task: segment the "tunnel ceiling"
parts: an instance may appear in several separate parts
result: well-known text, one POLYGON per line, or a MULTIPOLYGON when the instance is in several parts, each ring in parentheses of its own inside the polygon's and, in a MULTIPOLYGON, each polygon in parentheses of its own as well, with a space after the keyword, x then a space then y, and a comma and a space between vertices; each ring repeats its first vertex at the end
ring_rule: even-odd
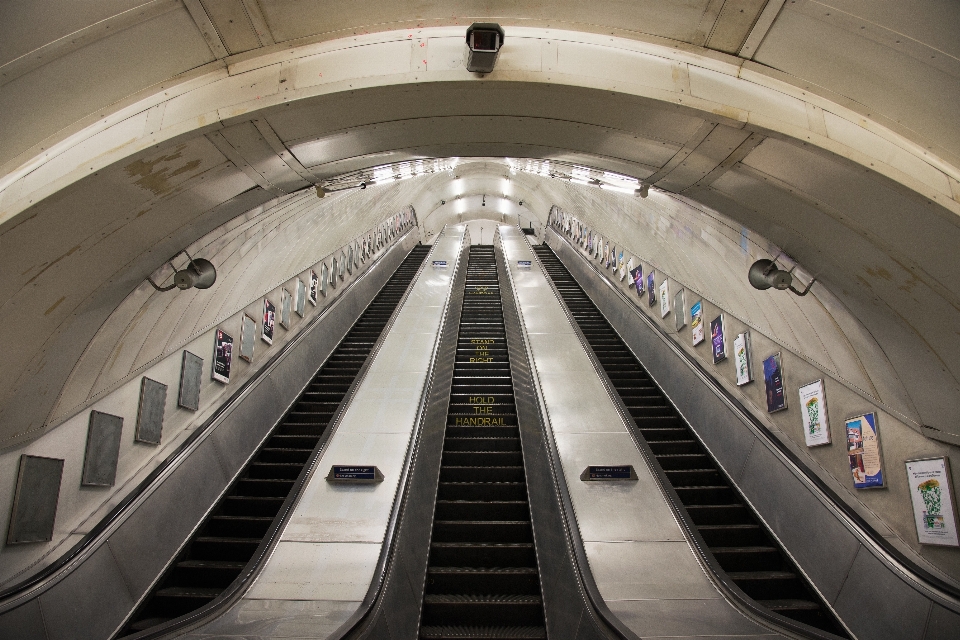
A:
MULTIPOLYGON (((243 212, 348 172, 416 158, 484 157, 541 158, 613 171, 653 183, 658 190, 713 209, 770 239, 835 288, 835 294, 866 300, 933 345, 960 308, 956 279, 960 190, 960 41, 960 7, 954 3, 928 4, 921 10, 894 2, 642 2, 487 3, 483 17, 456 3, 327 3, 262 0, 119 1, 74 3, 67 12, 55 2, 6 3, 0 23, 0 289, 0 316, 8 326, 25 326, 0 380, 0 419, 17 438, 43 429, 43 410, 26 422, 15 418, 11 401, 29 391, 41 406, 52 407, 70 370, 99 327, 128 294, 175 252, 243 212), (475 19, 500 21, 509 35, 497 72, 480 79, 462 69, 462 30, 475 19)), ((429 215, 452 185, 434 180, 418 201, 420 215, 429 215)), ((959 341, 950 335, 946 349, 929 349, 951 371, 959 341)), ((533 200, 532 213, 542 222, 553 202, 533 200)))

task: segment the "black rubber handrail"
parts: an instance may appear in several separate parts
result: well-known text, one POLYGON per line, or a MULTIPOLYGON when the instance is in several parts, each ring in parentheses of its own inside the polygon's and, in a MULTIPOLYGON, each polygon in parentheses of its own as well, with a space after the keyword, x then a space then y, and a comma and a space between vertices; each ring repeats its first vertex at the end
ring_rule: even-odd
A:
MULTIPOLYGON (((911 574, 912 579, 934 592, 939 592, 960 603, 960 589, 929 572, 895 547, 878 532, 778 438, 732 394, 698 361, 677 345, 671 336, 639 310, 591 262, 586 261, 606 285, 619 297, 651 328, 672 347, 675 353, 707 382, 715 393, 735 408, 741 418, 749 421, 759 435, 785 458, 840 512, 854 525, 858 533, 902 566, 893 568, 899 572, 911 574)), ((569 240, 550 226, 550 230, 581 257, 580 253, 569 240)))
POLYGON ((343 295, 370 272, 386 255, 403 241, 404 237, 417 227, 413 226, 395 240, 397 241, 371 263, 364 273, 347 285, 335 301, 310 321, 257 371, 246 381, 169 455, 153 470, 79 541, 57 560, 26 579, 0 591, 0 605, 4 611, 9 610, 4 605, 39 586, 88 550, 111 525, 123 518, 134 503, 168 470, 180 461, 181 457, 190 450, 191 446, 240 401, 249 389, 256 385, 272 368, 274 364, 284 357, 293 347, 297 345, 312 327, 328 314, 331 309, 343 299, 343 295))

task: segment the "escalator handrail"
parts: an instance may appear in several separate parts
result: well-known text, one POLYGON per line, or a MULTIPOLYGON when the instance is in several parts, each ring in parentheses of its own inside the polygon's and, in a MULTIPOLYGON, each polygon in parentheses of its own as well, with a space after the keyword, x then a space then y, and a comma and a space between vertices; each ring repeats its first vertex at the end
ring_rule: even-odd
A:
POLYGON ((554 489, 561 505, 561 511, 567 543, 574 553, 572 559, 579 579, 577 585, 586 602, 588 611, 601 626, 605 625, 621 640, 640 640, 638 636, 613 614, 603 598, 593 577, 580 533, 568 488, 560 469, 559 454, 552 429, 548 427, 549 419, 540 382, 525 325, 522 320, 523 314, 516 297, 513 275, 507 264, 503 247, 503 239, 498 226, 493 243, 499 238, 499 251, 504 260, 505 281, 509 291, 502 295, 504 310, 508 304, 513 306, 517 315, 519 336, 529 367, 531 381, 537 401, 535 405, 546 446, 554 489))
MULTIPOLYGON (((641 434, 630 413, 565 302, 552 278, 546 276, 551 287, 593 367, 657 484, 704 572, 734 606, 758 623, 784 633, 812 640, 842 640, 839 636, 793 620, 762 607, 739 587, 720 566, 708 550, 708 546, 688 513, 675 489, 660 466, 651 448, 641 434)), ((624 345, 639 362, 641 362, 624 341, 624 345)), ((611 324, 610 329, 620 337, 611 324)), ((576 283, 576 277, 569 275, 576 283)), ((542 266, 538 255, 537 262, 542 266)), ((566 268, 558 257, 562 267, 566 268)))
POLYGON ((24 580, 0 591, 0 614, 23 604, 21 600, 51 586, 68 565, 81 561, 101 544, 114 527, 122 522, 139 502, 143 498, 162 482, 163 477, 171 471, 190 455, 200 439, 233 410, 266 375, 273 370, 282 358, 304 339, 308 332, 342 302, 346 292, 369 273, 395 248, 401 244, 405 236, 416 228, 411 227, 369 265, 361 275, 349 283, 335 300, 301 328, 299 332, 285 344, 256 372, 247 380, 220 406, 108 513, 80 540, 57 560, 24 580))
MULTIPOLYGON (((809 488, 860 541, 873 550, 876 557, 891 570, 919 590, 923 591, 949 609, 960 612, 960 589, 932 574, 891 544, 774 434, 737 398, 725 388, 713 374, 704 368, 702 364, 677 345, 671 336, 636 307, 592 262, 584 260, 606 286, 626 304, 628 308, 653 330, 676 355, 695 372, 702 381, 759 437, 775 451, 799 479, 805 482, 809 488)), ((581 254, 568 239, 550 227, 551 232, 582 258, 581 254)))
MULTIPOLYGON (((242 596, 264 565, 264 560, 268 558, 296 507, 303 489, 310 480, 331 438, 335 434, 343 416, 351 404, 355 392, 365 378, 368 370, 376 358, 414 284, 426 265, 433 250, 431 247, 387 322, 365 361, 347 391, 290 491, 274 521, 241 573, 219 596, 200 608, 178 618, 134 634, 123 636, 124 640, 145 640, 162 637, 174 632, 195 628, 209 621, 242 596)), ((270 434, 286 415, 288 407, 270 430, 270 434)), ((294 406, 302 394, 302 389, 290 405, 294 406)), ((399 236, 393 246, 398 246, 404 236, 399 236)), ((312 383, 314 375, 303 389, 312 383)), ((358 313, 358 319, 366 310, 358 313)), ((370 304, 377 300, 375 295, 370 304)), ((175 555, 171 562, 177 561, 175 555)), ((166 572, 166 566, 160 575, 166 572)))

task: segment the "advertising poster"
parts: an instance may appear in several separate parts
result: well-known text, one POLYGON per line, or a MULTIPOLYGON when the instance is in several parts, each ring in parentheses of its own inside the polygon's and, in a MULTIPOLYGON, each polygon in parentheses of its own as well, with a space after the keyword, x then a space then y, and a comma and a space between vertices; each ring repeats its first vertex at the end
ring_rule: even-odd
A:
POLYGON ((345 252, 342 251, 340 260, 339 265, 339 271, 338 273, 341 280, 343 280, 345 276, 347 259, 345 252))
POLYGON ((618 273, 618 279, 623 282, 629 270, 631 270, 633 262, 632 258, 630 258, 629 263, 625 264, 621 257, 620 265, 618 273))
POLYGON ((655 272, 651 271, 647 277, 648 305, 652 307, 656 304, 657 300, 657 293, 655 287, 655 272))
POLYGON ((664 318, 670 313, 669 291, 668 280, 664 280, 659 287, 659 298, 661 317, 664 318))
POLYGON ((643 278, 642 265, 639 265, 631 271, 631 275, 633 283, 637 291, 638 295, 642 296, 644 292, 644 285, 643 278))
POLYGON ((854 487, 858 489, 880 488, 884 486, 881 455, 876 415, 874 412, 851 418, 845 421, 849 463, 854 482, 854 487))
POLYGON ((748 338, 746 333, 741 333, 734 339, 734 352, 736 364, 737 378, 737 385, 741 386, 752 381, 751 373, 750 358, 748 343, 748 338))
POLYGON ((693 346, 698 345, 704 341, 705 335, 703 317, 702 301, 698 301, 691 306, 691 323, 693 346))
POLYGON ((215 335, 215 349, 212 373, 212 378, 217 381, 224 383, 229 383, 232 355, 233 338, 218 328, 215 335))
POLYGON ((319 282, 320 292, 325 296, 326 296, 329 277, 328 279, 328 268, 325 262, 321 267, 321 272, 319 282))
POLYGON ((959 547, 956 503, 952 491, 952 483, 948 458, 937 458, 905 461, 919 543, 924 544, 959 547))
POLYGON ((310 271, 309 299, 312 305, 316 306, 318 303, 318 299, 319 279, 317 273, 314 271, 310 271))
POLYGON ((763 360, 763 367, 767 409, 769 413, 780 411, 786 409, 786 399, 781 361, 781 355, 779 352, 763 360))
MULTIPOLYGON (((635 269, 633 258, 631 257, 626 266, 625 275, 628 274, 631 276, 629 281, 628 286, 633 286, 635 282, 635 278, 633 276, 634 267, 635 269)), ((623 280, 623 277, 620 279, 623 280)))
POLYGON ((241 329, 239 351, 240 358, 248 362, 252 362, 255 347, 256 329, 256 319, 244 313, 241 320, 241 329))
POLYGON ((605 242, 604 246, 602 259, 601 263, 605 266, 609 266, 609 242, 605 242))
POLYGON ((618 271, 621 281, 625 274, 623 267, 624 267, 624 252, 622 248, 619 252, 616 264, 614 265, 614 269, 618 271))
POLYGON ((824 386, 822 380, 817 380, 799 388, 799 392, 805 441, 808 447, 823 445, 832 443, 828 420, 824 386))
POLYGON ((263 325, 262 332, 262 340, 269 344, 272 344, 276 320, 276 307, 268 300, 264 299, 263 325))
POLYGON ((712 351, 713 357, 713 363, 717 364, 726 359, 727 355, 725 345, 725 340, 723 322, 723 315, 721 314, 711 322, 712 351))
POLYGON ((682 289, 676 293, 674 299, 674 304, 675 326, 678 331, 682 329, 686 324, 686 314, 684 290, 682 289))

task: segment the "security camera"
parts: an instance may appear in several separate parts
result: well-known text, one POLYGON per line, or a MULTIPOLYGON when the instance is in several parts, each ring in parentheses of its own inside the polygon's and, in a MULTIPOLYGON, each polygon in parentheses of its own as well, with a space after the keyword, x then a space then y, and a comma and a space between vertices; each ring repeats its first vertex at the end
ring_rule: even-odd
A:
POLYGON ((792 283, 793 278, 790 272, 781 270, 777 268, 775 262, 767 259, 759 259, 750 268, 748 274, 748 280, 753 287, 759 290, 765 290, 771 287, 780 290, 785 290, 789 288, 792 283))
POLYGON ((149 276, 147 280, 158 292, 163 292, 178 288, 183 291, 191 288, 204 289, 210 288, 216 282, 217 274, 214 265, 208 260, 201 258, 192 258, 186 251, 182 251, 189 260, 188 266, 178 272, 171 262, 180 252, 172 257, 168 262, 174 270, 174 283, 165 287, 161 287, 154 282, 149 276))
POLYGON ((465 67, 470 72, 486 74, 492 72, 498 58, 504 39, 504 29, 496 23, 474 23, 467 29, 466 36, 465 67))
POLYGON ((646 183, 641 183, 639 187, 635 190, 635 194, 642 198, 648 197, 649 193, 649 185, 645 184, 646 183))
POLYGON ((519 206, 523 206, 523 200, 519 200, 518 204, 519 206))

